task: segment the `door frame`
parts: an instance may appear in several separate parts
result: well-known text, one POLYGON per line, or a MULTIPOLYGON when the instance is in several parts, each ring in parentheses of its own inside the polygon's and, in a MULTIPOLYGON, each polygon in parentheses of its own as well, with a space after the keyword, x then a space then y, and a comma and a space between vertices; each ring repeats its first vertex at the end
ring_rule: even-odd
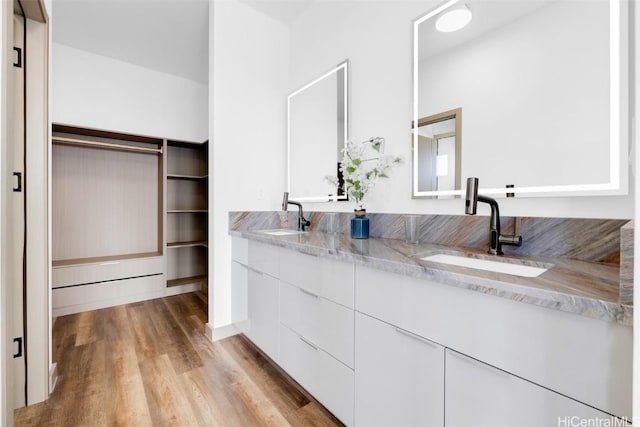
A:
MULTIPOLYGON (((29 348, 27 374, 28 405, 48 399, 51 386, 55 385, 55 368, 51 368, 50 323, 51 316, 50 289, 50 236, 49 223, 50 209, 49 198, 50 148, 49 77, 50 29, 45 0, 20 0, 27 16, 27 47, 25 51, 27 98, 27 139, 26 143, 27 171, 31 172, 29 179, 30 191, 25 193, 28 208, 27 217, 27 298, 28 304, 26 308, 27 326, 26 346, 29 348)), ((13 380, 10 366, 13 362, 10 356, 13 346, 9 305, 12 290, 5 279, 6 253, 0 248, 0 359, 0 427, 13 425, 13 380)), ((0 7, 0 34, 2 42, 0 48, 0 174, 3 178, 7 174, 6 155, 7 127, 9 118, 7 92, 13 42, 13 23, 14 3, 3 1, 0 7)), ((2 179, 3 184, 0 189, 0 236, 4 237, 8 226, 6 214, 8 185, 6 180, 2 179)))

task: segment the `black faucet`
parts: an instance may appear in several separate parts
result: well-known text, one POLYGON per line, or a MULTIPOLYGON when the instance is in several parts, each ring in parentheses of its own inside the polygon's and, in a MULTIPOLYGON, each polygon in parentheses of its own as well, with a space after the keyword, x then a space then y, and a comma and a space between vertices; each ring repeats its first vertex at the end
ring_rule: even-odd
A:
POLYGON ((501 236, 499 205, 495 199, 478 194, 478 178, 470 177, 467 181, 465 208, 465 213, 469 215, 475 215, 478 201, 489 204, 491 208, 489 253, 495 255, 503 255, 502 244, 517 246, 521 246, 522 242, 522 238, 519 234, 519 218, 516 217, 514 235, 508 236, 501 236))
POLYGON ((284 192, 283 200, 282 205, 282 210, 286 212, 289 204, 298 206, 298 231, 305 231, 305 228, 311 224, 310 221, 304 218, 302 204, 295 201, 289 200, 289 192, 284 192))

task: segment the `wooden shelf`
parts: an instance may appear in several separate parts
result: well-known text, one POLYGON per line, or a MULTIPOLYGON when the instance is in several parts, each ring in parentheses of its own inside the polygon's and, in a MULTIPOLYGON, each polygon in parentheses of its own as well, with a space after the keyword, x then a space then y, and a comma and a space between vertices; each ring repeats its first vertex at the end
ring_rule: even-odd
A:
POLYGON ((173 209, 171 210, 167 210, 167 213, 206 213, 209 211, 207 210, 200 210, 194 209, 188 210, 190 209, 185 210, 181 209, 173 209))
POLYGON ((171 179, 192 180, 204 180, 208 179, 208 175, 204 175, 200 176, 192 175, 171 174, 170 174, 167 174, 167 179, 171 179))
POLYGON ((150 252, 146 253, 139 253, 120 255, 94 257, 80 258, 74 259, 52 260, 52 267, 58 267, 74 265, 81 264, 98 263, 111 262, 123 260, 129 260, 139 258, 144 258, 151 257, 162 256, 162 253, 158 252, 150 252))
POLYGON ((169 146, 174 147, 178 147, 192 149, 199 149, 204 150, 208 148, 208 140, 204 142, 200 143, 196 142, 181 141, 175 140, 167 140, 168 147, 169 146))
POLYGON ((204 247, 208 247, 208 242, 205 240, 201 240, 200 241, 196 241, 174 242, 168 242, 167 244, 167 248, 172 248, 193 247, 201 246, 204 247))
POLYGON ((172 287, 184 285, 192 283, 199 282, 205 283, 207 279, 207 275, 200 275, 198 276, 194 276, 169 280, 167 282, 167 287, 172 287))

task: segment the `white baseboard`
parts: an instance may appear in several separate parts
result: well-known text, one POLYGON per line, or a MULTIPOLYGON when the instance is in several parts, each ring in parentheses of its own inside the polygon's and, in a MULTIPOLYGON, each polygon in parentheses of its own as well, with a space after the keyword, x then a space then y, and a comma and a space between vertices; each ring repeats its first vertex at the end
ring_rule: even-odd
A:
POLYGON ((58 377, 57 368, 57 363, 53 363, 50 367, 49 372, 49 394, 51 394, 54 390, 57 384, 58 377))
POLYGON ((213 328, 211 324, 207 323, 206 325, 205 332, 207 338, 213 342, 235 335, 239 334, 240 332, 233 323, 231 324, 215 328, 213 328))

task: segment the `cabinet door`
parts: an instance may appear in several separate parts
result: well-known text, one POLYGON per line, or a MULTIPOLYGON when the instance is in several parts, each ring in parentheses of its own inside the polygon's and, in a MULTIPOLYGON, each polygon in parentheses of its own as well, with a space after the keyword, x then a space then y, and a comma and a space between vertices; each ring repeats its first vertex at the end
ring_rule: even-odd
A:
POLYGON ((598 424, 597 419, 611 418, 608 415, 564 396, 451 350, 446 349, 445 419, 447 427, 485 426, 490 427, 512 426, 527 427, 570 425, 586 425, 591 420, 589 425, 614 425, 611 420, 598 424))
POLYGON ((277 361, 279 313, 279 280, 249 268, 248 273, 248 318, 246 335, 263 351, 274 360, 277 361))
POLYGON ((248 328, 248 270, 246 266, 232 260, 231 265, 231 291, 232 299, 231 314, 232 322, 241 333, 248 334, 248 328))
POLYGON ((356 338, 355 383, 355 422, 357 426, 407 426, 444 426, 444 348, 432 342, 403 330, 360 313, 356 313, 355 334, 356 338))

